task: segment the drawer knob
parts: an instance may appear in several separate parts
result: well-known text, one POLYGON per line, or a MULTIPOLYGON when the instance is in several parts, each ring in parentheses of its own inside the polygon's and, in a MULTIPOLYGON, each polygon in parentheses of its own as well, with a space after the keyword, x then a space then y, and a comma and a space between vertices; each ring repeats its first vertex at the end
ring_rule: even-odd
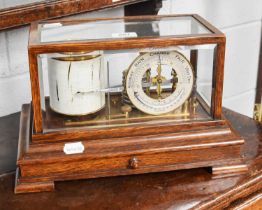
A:
POLYGON ((132 157, 129 161, 129 168, 133 169, 137 169, 138 167, 138 159, 136 157, 132 157))

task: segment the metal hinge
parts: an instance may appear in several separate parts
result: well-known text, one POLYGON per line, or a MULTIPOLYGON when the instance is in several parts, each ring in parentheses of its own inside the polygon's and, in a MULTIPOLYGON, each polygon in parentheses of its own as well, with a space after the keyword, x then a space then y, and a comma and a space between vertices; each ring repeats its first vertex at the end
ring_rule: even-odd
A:
POLYGON ((254 111, 254 119, 260 122, 261 124, 262 122, 262 97, 261 99, 261 103, 259 104, 255 104, 254 111))

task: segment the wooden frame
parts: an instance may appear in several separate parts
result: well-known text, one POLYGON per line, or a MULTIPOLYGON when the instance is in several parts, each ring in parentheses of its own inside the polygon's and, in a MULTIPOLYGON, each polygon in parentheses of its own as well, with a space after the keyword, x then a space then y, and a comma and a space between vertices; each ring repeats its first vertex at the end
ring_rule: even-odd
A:
POLYGON ((94 11, 121 6, 132 4, 149 0, 120 0, 116 1, 108 0, 82 0, 78 1, 72 0, 57 0, 55 1, 44 1, 13 7, 8 8, 0 10, 0 30, 16 27, 29 24, 32 22, 37 21, 55 18, 71 15, 79 13, 94 11))
MULTIPOLYGON (((40 43, 38 31, 38 23, 31 24, 29 43, 29 60, 31 80, 31 86, 33 103, 34 113, 34 128, 36 133, 41 133, 43 130, 43 123, 41 107, 39 78, 38 71, 38 63, 37 56, 40 54, 62 52, 67 52, 101 50, 129 49, 151 47, 151 46, 158 47, 181 45, 213 44, 217 44, 214 74, 215 79, 213 82, 213 88, 211 108, 212 116, 217 119, 221 119, 222 109, 222 99, 223 85, 224 65, 225 43, 225 35, 199 16, 195 14, 187 16, 191 16, 207 27, 212 33, 208 34, 201 34, 186 36, 185 35, 169 37, 149 38, 145 39, 141 38, 129 39, 105 40, 97 42, 96 40, 87 42, 83 41, 79 42, 53 43, 40 43)), ((134 20, 153 19, 157 17, 153 16, 139 16, 137 17, 125 17, 124 20, 134 20)), ((66 21, 60 21, 62 24, 84 22, 88 20, 70 20, 66 21)), ((105 18, 101 19, 90 19, 87 21, 110 20, 121 20, 122 18, 105 18)), ((165 15, 167 16, 158 16, 158 18, 171 17, 175 17, 179 15, 171 16, 165 15)), ((58 21, 49 21, 50 24, 58 21)))
MULTIPOLYGON (((229 175, 242 173, 247 170, 241 156, 241 151, 244 141, 231 127, 222 114, 222 102, 223 80, 225 48, 225 35, 196 14, 189 15, 204 25, 211 33, 160 37, 156 36, 137 38, 129 38, 66 42, 51 42, 41 43, 38 30, 38 23, 31 24, 29 46, 29 58, 33 105, 24 105, 22 109, 19 143, 17 181, 15 193, 49 191, 54 190, 54 181, 135 174, 175 170, 202 167, 211 167, 214 176, 229 175), (101 127, 94 128, 84 127, 75 127, 71 129, 64 128, 54 129, 47 132, 43 131, 43 120, 40 95, 40 85, 38 72, 38 55, 48 53, 106 50, 133 49, 152 47, 163 47, 181 45, 200 45, 202 44, 217 44, 214 52, 213 79, 211 106, 211 117, 194 121, 152 121, 145 123, 142 119, 134 124, 130 123, 125 126, 101 127), (66 154, 63 150, 65 143, 80 142, 86 150, 82 153, 71 155, 66 154)), ((58 21, 64 24, 103 20, 151 20, 168 17, 174 17, 174 14, 169 16, 142 16, 120 18, 58 21)), ((191 61, 195 68, 197 67, 197 52, 193 49, 191 61)), ((202 110, 207 107, 203 99, 198 99, 202 110)), ((57 21, 47 21, 52 24, 57 21)))
MULTIPOLYGON (((137 209, 137 202, 130 202, 133 196, 140 201, 139 209, 148 209, 157 208, 163 204, 166 208, 170 207, 174 209, 179 208, 186 208, 190 202, 190 208, 211 210, 215 209, 232 208, 239 209, 243 208, 259 209, 262 205, 262 152, 261 147, 262 131, 257 123, 253 120, 240 114, 224 109, 223 112, 232 124, 245 139, 246 143, 243 154, 248 162, 249 171, 243 176, 228 177, 217 179, 213 179, 205 169, 200 169, 186 170, 174 172, 151 174, 135 176, 106 178, 80 181, 65 182, 59 184, 59 191, 51 193, 43 193, 35 195, 21 196, 14 195, 12 191, 14 182, 13 183, 14 173, 3 174, 1 177, 3 183, 0 192, 0 206, 4 209, 16 209, 23 208, 27 209, 27 204, 30 203, 30 209, 37 209, 41 206, 48 205, 55 209, 63 210, 65 205, 61 205, 62 202, 67 202, 71 198, 77 200, 86 197, 80 208, 78 202, 71 202, 66 206, 71 209, 85 210, 86 208, 93 209, 97 207, 110 207, 110 209, 137 209), (159 196, 158 189, 156 193, 156 185, 165 196, 159 196), (112 192, 121 196, 114 196, 112 199, 112 192), (121 199, 121 205, 117 202, 121 199), (86 195, 93 195, 90 198, 86 195), (139 190, 139 196, 136 195, 139 190), (194 204, 191 203, 194 199, 194 204), (259 201, 259 194, 261 199, 259 201)), ((0 118, 0 123, 5 124, 5 127, 12 127, 10 132, 16 132, 17 126, 13 126, 14 120, 6 120, 6 118, 0 118)), ((21 115, 18 112, 16 116, 21 115)), ((11 140, 11 137, 5 140, 11 140)), ((1 148, 5 150, 5 146, 1 148)))

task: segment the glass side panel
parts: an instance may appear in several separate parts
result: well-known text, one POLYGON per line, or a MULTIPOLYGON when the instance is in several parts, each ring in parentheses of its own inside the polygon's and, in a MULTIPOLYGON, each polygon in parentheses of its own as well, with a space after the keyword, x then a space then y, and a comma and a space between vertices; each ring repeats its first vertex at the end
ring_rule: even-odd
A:
POLYGON ((214 62, 214 58, 216 50, 217 45, 216 44, 207 45, 209 46, 209 48, 203 49, 204 48, 200 48, 197 50, 193 50, 193 54, 195 53, 197 57, 196 72, 197 70, 196 85, 196 89, 198 94, 201 98, 203 103, 207 105, 205 106, 209 108, 207 110, 210 114, 211 112, 210 108, 211 106, 212 94, 212 90, 214 62))
POLYGON ((136 20, 125 20, 121 19, 113 20, 105 20, 90 22, 64 22, 50 23, 40 24, 41 42, 60 42, 88 40, 102 40, 109 39, 132 38, 171 36, 183 35, 198 34, 209 34, 211 33, 207 28, 194 18, 190 16, 181 16, 177 17, 165 17, 156 19, 136 20))
POLYGON ((210 113, 213 61, 215 45, 175 46, 168 48, 142 49, 102 51, 96 51, 85 53, 65 53, 41 54, 38 59, 41 90, 44 132, 73 129, 85 129, 122 127, 136 125, 148 125, 171 122, 178 123, 193 121, 212 120, 210 113))

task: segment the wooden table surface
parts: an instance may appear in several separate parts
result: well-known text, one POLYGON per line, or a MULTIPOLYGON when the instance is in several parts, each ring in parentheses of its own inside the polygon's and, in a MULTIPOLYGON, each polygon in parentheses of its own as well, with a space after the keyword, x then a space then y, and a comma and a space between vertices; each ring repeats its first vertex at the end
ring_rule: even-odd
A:
MULTIPOLYGON (((239 131, 246 141, 245 147, 243 150, 243 155, 249 166, 249 172, 244 175, 231 177, 217 178, 213 178, 207 169, 197 169, 150 174, 126 176, 62 182, 56 184, 56 190, 53 192, 15 195, 13 192, 15 179, 14 172, 7 173, 0 175, 0 210, 25 210, 29 209, 36 210, 51 210, 58 209, 75 210, 89 209, 94 210, 107 209, 111 210, 148 209, 170 209, 189 209, 193 208, 200 209, 262 209, 262 129, 260 125, 248 117, 225 110, 225 116, 231 121, 234 128, 239 131)), ((14 167, 12 162, 15 155, 9 152, 16 150, 16 144, 18 117, 12 115, 11 120, 7 118, 0 119, 0 165, 9 162, 10 167, 14 167)))

